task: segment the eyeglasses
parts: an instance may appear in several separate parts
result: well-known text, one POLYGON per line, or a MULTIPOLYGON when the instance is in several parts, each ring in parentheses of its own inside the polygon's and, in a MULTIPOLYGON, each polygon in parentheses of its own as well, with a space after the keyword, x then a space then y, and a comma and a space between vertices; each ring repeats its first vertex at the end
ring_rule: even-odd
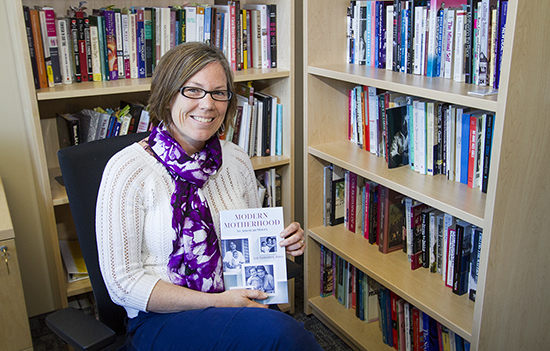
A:
POLYGON ((211 95, 212 99, 218 101, 223 101, 223 102, 231 100, 233 93, 228 90, 221 90, 207 91, 203 89, 195 87, 183 87, 179 90, 183 96, 192 99, 201 99, 205 97, 207 93, 211 95))

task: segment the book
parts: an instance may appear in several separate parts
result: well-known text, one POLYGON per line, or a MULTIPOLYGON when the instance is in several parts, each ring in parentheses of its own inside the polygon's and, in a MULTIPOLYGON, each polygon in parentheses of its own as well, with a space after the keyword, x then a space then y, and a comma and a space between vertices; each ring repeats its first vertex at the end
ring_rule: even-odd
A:
POLYGON ((71 39, 69 21, 67 18, 61 18, 56 21, 58 41, 59 53, 59 57, 61 73, 62 83, 65 84, 73 84, 73 70, 72 53, 73 49, 71 43, 71 39))
POLYGON ((331 296, 334 286, 334 276, 332 259, 333 259, 332 251, 321 244, 321 251, 320 249, 321 257, 321 269, 320 271, 321 275, 321 279, 320 283, 321 289, 320 295, 323 297, 331 296))
POLYGON ((469 288, 469 300, 476 301, 477 283, 479 268, 479 263, 481 252, 482 236, 483 232, 481 228, 475 227, 471 236, 472 242, 471 247, 472 247, 470 263, 469 288))
POLYGON ((414 270, 423 266, 422 255, 422 213, 430 207, 424 203, 419 203, 412 206, 411 224, 412 226, 412 240, 411 263, 411 269, 414 270))
POLYGON ((333 174, 332 172, 331 195, 330 225, 333 226, 344 223, 345 207, 345 185, 344 170, 340 167, 336 165, 332 166, 333 174))
POLYGON ((407 116, 408 112, 408 106, 405 105, 386 109, 386 115, 388 139, 386 154, 388 155, 388 168, 392 169, 400 166, 408 164, 409 143, 408 132, 408 120, 407 116))
POLYGON ((73 282, 79 280, 88 278, 88 274, 86 266, 78 240, 59 240, 60 251, 68 276, 68 281, 73 282))
POLYGON ((71 146, 81 144, 81 137, 80 124, 79 119, 72 115, 67 113, 63 114, 56 114, 56 122, 58 134, 59 144, 60 149, 71 146))
POLYGON ((54 11, 53 7, 42 7, 41 14, 43 10, 45 24, 44 22, 43 27, 47 30, 41 34, 46 36, 47 40, 45 40, 46 46, 44 50, 49 52, 51 62, 51 66, 54 84, 58 84, 62 83, 61 70, 59 56, 59 51, 57 35, 56 20, 56 15, 54 11))
POLYGON ((330 223, 330 213, 332 201, 331 195, 332 193, 332 165, 327 166, 323 167, 323 185, 324 183, 323 190, 324 207, 323 216, 323 225, 327 227, 330 223))
POLYGON ((379 240, 379 251, 383 253, 387 253, 402 249, 403 241, 403 229, 405 226, 405 213, 404 204, 402 203, 403 195, 391 189, 384 186, 379 186, 379 200, 381 215, 380 213, 379 230, 380 235, 379 240))
POLYGON ((288 303, 288 287, 286 265, 286 257, 284 248, 279 247, 279 242, 284 239, 279 235, 284 228, 283 207, 273 207, 271 208, 245 209, 220 211, 220 231, 221 245, 224 258, 224 281, 226 290, 233 289, 256 289, 268 293, 268 298, 257 302, 264 304, 273 304, 288 303), (240 252, 243 259, 242 263, 238 262, 235 266, 231 264, 231 258, 235 256, 230 247, 236 245, 236 250, 240 252), (271 242, 271 250, 265 250, 261 247, 269 246, 267 242, 271 242))
POLYGON ((494 113, 487 113, 485 120, 485 130, 483 154, 482 153, 483 160, 483 164, 481 184, 481 190, 483 193, 487 193, 488 180, 490 167, 491 158, 492 144, 494 124, 494 113))

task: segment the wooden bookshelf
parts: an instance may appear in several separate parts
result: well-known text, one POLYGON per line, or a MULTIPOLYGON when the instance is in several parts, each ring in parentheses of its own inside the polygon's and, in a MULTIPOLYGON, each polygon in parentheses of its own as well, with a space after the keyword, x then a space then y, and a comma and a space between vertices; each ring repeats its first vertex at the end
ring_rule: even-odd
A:
MULTIPOLYGON (((35 172, 38 196, 44 209, 42 216, 42 225, 50 278, 53 286, 54 306, 58 308, 66 307, 68 297, 91 291, 89 279, 68 283, 59 251, 58 241, 63 237, 75 234, 64 231, 66 216, 59 213, 66 213, 69 207, 67 196, 64 187, 54 178, 61 175, 56 152, 59 147, 55 119, 56 113, 73 112, 86 108, 119 106, 120 100, 128 100, 146 102, 151 84, 151 78, 133 79, 125 79, 103 82, 86 82, 63 85, 35 90, 34 86, 23 17, 22 6, 45 5, 46 2, 35 0, 9 0, 18 24, 21 41, 20 48, 24 53, 27 81, 24 86, 31 103, 27 124, 36 138, 31 141, 31 149, 36 151, 32 161, 35 172)), ((294 0, 241 0, 241 6, 247 3, 258 3, 277 4, 277 32, 278 68, 268 69, 250 69, 234 72, 235 82, 252 82, 253 86, 258 90, 278 97, 284 107, 283 138, 283 156, 255 157, 251 160, 255 170, 269 169, 275 167, 282 176, 282 195, 285 218, 289 224, 294 218, 294 0)), ((133 6, 154 6, 163 7, 172 6, 174 2, 166 1, 123 0, 116 3, 116 7, 133 6)), ((63 0, 54 0, 47 3, 54 8, 57 15, 64 15, 71 4, 63 0)), ((91 13, 92 9, 110 5, 103 1, 93 0, 86 3, 87 12, 91 13)), ((206 0, 207 4, 213 5, 215 0, 206 0)))
POLYGON ((547 349, 550 344, 547 328, 550 294, 550 277, 539 270, 550 265, 550 242, 547 235, 546 215, 550 190, 549 166, 550 124, 547 114, 550 109, 550 72, 544 68, 550 56, 550 49, 543 33, 550 29, 550 8, 542 1, 509 0, 508 14, 499 95, 480 98, 467 93, 480 87, 441 78, 431 78, 348 64, 346 54, 346 11, 349 1, 304 0, 304 140, 305 144, 304 199, 305 222, 308 244, 305 261, 305 312, 314 314, 356 350, 391 350, 383 341, 377 323, 365 324, 332 297, 320 298, 320 246, 325 246, 379 282, 471 343, 471 350, 524 350, 547 349), (440 176, 419 175, 406 167, 388 170, 385 162, 349 142, 347 137, 348 90, 359 84, 422 98, 496 112, 488 194, 440 176), (351 233, 342 226, 323 227, 323 166, 334 164, 484 229, 476 302, 470 301, 467 296, 456 296, 444 283, 439 275, 428 273, 426 269, 411 270, 404 253, 396 252, 384 255, 359 235, 351 233))

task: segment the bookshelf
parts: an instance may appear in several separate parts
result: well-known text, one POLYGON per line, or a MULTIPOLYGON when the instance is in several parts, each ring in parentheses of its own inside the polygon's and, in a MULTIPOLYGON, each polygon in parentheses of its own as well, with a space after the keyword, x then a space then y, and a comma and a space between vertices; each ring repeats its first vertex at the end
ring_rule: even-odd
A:
MULTIPOLYGON (((58 143, 55 119, 56 112, 75 112, 84 108, 119 106, 120 100, 146 102, 150 90, 151 78, 116 80, 118 81, 76 83, 35 90, 32 78, 32 73, 23 18, 22 6, 45 5, 46 2, 35 0, 10 0, 10 6, 18 21, 21 43, 19 47, 22 53, 27 80, 24 87, 30 101, 29 111, 26 122, 29 129, 31 148, 34 152, 32 161, 40 200, 42 226, 55 308, 67 307, 69 297, 91 291, 89 280, 68 283, 59 250, 58 240, 77 239, 65 190, 55 179, 60 173, 57 157, 58 143)), ((278 68, 270 69, 249 69, 235 72, 235 82, 245 82, 252 81, 256 90, 277 96, 284 106, 283 139, 283 156, 255 157, 251 159, 255 170, 275 168, 282 176, 283 202, 285 219, 289 224, 294 217, 294 1, 290 0, 249 1, 243 0, 240 5, 248 3, 262 3, 277 4, 277 30, 278 68)), ((170 1, 124 1, 116 2, 116 7, 133 6, 151 6, 166 7, 175 4, 170 1)), ((55 9, 56 14, 60 15, 65 13, 69 5, 76 5, 63 0, 54 0, 47 3, 55 9)), ((102 1, 91 0, 86 3, 87 11, 112 4, 102 1)), ((213 5, 215 0, 209 0, 205 3, 213 5)), ((293 282, 290 286, 293 295, 293 282)))
POLYGON ((546 217, 549 207, 546 202, 550 194, 548 152, 550 126, 547 116, 550 105, 547 93, 550 89, 550 72, 544 69, 550 55, 550 50, 542 33, 550 28, 549 7, 541 1, 528 1, 509 0, 508 17, 499 95, 481 98, 468 95, 467 91, 477 87, 441 78, 431 78, 348 64, 346 53, 346 11, 349 1, 304 0, 304 212, 308 246, 305 258, 305 312, 319 318, 355 350, 392 350, 383 341, 377 324, 369 325, 359 320, 331 297, 320 298, 320 246, 324 245, 471 343, 472 350, 546 349, 550 343, 546 328, 550 306, 549 277, 537 271, 550 264, 546 217), (419 97, 496 112, 491 167, 487 194, 459 183, 447 181, 443 176, 420 175, 405 167, 389 170, 385 162, 359 148, 347 140, 348 91, 357 83, 419 97), (323 166, 335 164, 417 200, 483 228, 483 240, 476 303, 470 301, 466 295, 458 296, 444 286, 439 275, 430 275, 426 269, 412 271, 403 252, 383 254, 361 237, 346 230, 342 225, 331 227, 323 227, 323 166))

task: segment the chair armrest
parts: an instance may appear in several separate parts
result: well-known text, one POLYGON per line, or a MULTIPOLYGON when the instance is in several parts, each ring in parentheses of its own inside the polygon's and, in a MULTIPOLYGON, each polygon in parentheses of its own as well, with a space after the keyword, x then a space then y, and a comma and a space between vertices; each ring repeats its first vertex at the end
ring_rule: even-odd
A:
POLYGON ((116 336, 114 331, 91 316, 86 314, 79 310, 69 307, 49 314, 46 318, 46 323, 50 329, 64 341, 68 344, 72 346, 77 350, 84 350, 91 351, 100 350, 115 342, 116 336))

